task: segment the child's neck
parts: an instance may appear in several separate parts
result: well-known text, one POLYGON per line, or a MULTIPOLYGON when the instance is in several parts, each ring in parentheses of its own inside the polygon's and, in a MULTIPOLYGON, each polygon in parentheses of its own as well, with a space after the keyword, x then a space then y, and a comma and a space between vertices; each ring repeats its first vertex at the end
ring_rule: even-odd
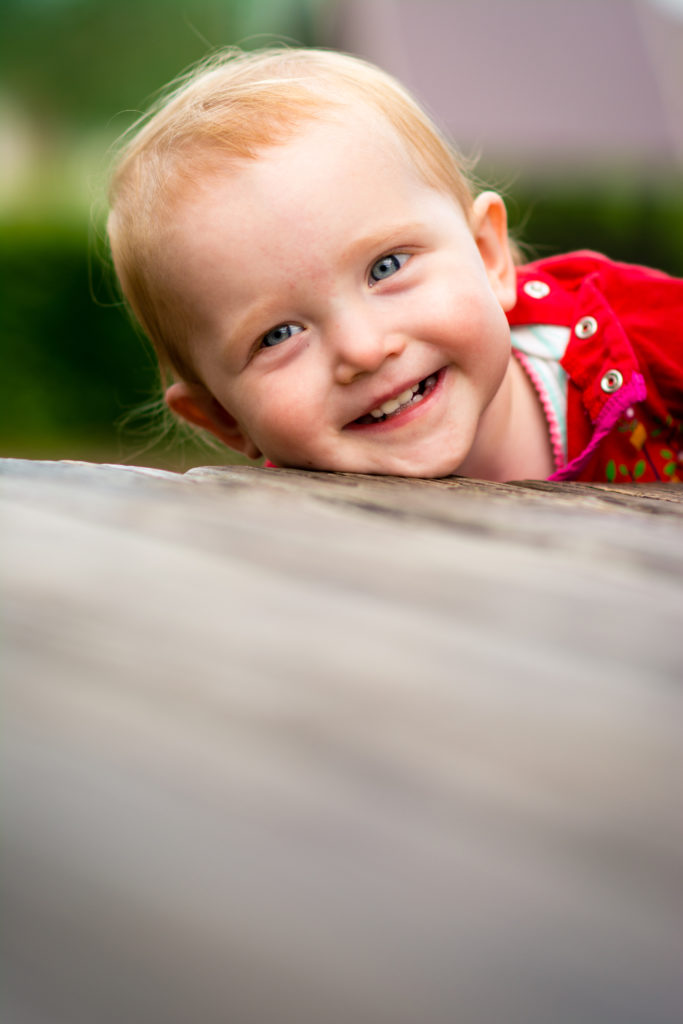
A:
POLYGON ((501 482, 522 479, 546 479, 556 470, 548 426, 539 397, 532 383, 516 358, 511 356, 505 380, 482 418, 480 440, 457 473, 464 475, 501 482))

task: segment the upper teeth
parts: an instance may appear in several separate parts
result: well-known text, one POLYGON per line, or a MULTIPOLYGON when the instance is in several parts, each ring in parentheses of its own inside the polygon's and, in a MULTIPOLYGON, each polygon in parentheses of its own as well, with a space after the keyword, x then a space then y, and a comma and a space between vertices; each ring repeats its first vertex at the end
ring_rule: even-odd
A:
POLYGON ((370 415, 374 418, 379 418, 384 415, 388 415, 397 411, 403 405, 410 401, 419 389, 419 384, 415 384, 410 388, 405 390, 395 397, 386 401, 376 408, 370 411, 370 415))

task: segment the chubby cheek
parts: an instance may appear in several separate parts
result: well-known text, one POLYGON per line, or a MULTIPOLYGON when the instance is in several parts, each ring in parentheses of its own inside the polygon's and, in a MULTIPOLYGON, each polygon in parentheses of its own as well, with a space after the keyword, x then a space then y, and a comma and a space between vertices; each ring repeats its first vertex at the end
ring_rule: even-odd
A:
POLYGON ((281 394, 265 396, 249 411, 245 412, 244 425, 261 451, 270 459, 280 465, 306 465, 315 466, 316 443, 323 425, 320 417, 309 403, 304 403, 298 395, 286 396, 281 394))
POLYGON ((507 316, 487 281, 481 283, 479 288, 462 297, 458 304, 463 325, 467 328, 468 338, 480 343, 475 347, 479 350, 504 348, 510 344, 510 334, 507 316))
MULTIPOLYGON (((329 432, 331 412, 329 377, 308 350, 288 368, 264 375, 249 391, 248 401, 243 403, 244 424, 259 448, 274 461, 282 464, 313 465, 322 440, 329 432)), ((244 392, 239 396, 244 399, 244 392)))
POLYGON ((446 267, 439 267, 437 272, 424 281, 417 297, 412 303, 411 316, 417 327, 421 320, 424 327, 429 326, 458 333, 465 333, 476 326, 487 316, 489 303, 496 300, 490 295, 487 278, 468 266, 464 267, 452 260, 446 267))
POLYGON ((430 340, 440 346, 445 355, 449 356, 456 365, 478 375, 482 372, 495 374, 507 360, 511 344, 509 328, 504 312, 495 300, 486 296, 487 301, 482 301, 481 289, 477 301, 472 295, 465 293, 447 303, 432 306, 432 323, 434 329, 430 340))

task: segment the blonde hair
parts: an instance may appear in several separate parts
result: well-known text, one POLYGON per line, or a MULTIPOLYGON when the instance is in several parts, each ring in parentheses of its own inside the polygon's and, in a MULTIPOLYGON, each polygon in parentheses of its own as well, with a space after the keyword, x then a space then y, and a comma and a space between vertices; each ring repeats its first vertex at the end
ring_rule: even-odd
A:
POLYGON ((127 132, 110 182, 108 234, 119 282, 129 306, 156 349, 163 378, 176 377, 197 382, 197 376, 188 359, 186 342, 190 325, 159 272, 165 226, 169 224, 173 206, 219 159, 253 159, 266 147, 287 141, 304 124, 330 108, 344 108, 351 100, 379 113, 394 129, 421 177, 431 186, 454 196, 469 217, 474 192, 465 172, 464 163, 417 102, 391 75, 358 58, 332 51, 277 48, 247 53, 231 48, 195 66, 127 132))

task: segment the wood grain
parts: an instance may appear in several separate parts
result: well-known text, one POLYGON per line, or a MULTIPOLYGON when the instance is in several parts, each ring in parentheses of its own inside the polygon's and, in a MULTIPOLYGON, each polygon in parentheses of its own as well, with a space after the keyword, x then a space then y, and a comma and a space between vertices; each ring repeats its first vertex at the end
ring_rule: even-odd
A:
POLYGON ((3 578, 5 950, 5 1020, 22 1024, 117 1022, 373 1022, 679 1023, 681 1000, 683 824, 680 795, 683 529, 681 489, 408 480, 209 466, 181 476, 116 467, 1 461, 3 578))

